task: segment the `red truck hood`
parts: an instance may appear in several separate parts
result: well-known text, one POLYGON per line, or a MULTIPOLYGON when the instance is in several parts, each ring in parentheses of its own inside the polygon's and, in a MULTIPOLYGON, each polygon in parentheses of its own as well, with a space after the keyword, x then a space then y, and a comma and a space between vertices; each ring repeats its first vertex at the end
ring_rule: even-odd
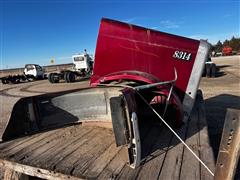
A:
POLYGON ((91 86, 95 86, 101 83, 106 83, 111 80, 122 79, 136 80, 145 83, 152 83, 160 81, 165 81, 174 79, 174 68, 176 69, 178 77, 175 85, 175 89, 181 101, 186 100, 186 94, 191 98, 195 98, 196 93, 202 72, 205 60, 207 56, 209 47, 208 43, 204 41, 200 41, 178 36, 157 31, 109 19, 102 19, 101 21, 95 54, 95 60, 93 72, 91 79, 91 86))

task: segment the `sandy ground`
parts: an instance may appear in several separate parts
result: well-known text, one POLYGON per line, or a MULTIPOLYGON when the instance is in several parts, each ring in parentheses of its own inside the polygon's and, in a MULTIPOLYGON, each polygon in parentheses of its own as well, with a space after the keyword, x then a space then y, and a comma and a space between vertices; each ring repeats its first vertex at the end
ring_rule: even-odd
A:
POLYGON ((214 150, 216 157, 219 146, 223 125, 225 118, 226 109, 231 108, 240 109, 240 56, 233 56, 231 57, 224 57, 214 58, 213 60, 219 68, 219 71, 216 78, 202 78, 200 85, 200 88, 203 92, 206 105, 207 119, 209 131, 210 139, 215 151, 214 150))
MULTIPOLYGON (((227 108, 231 108, 240 109, 240 56, 233 56, 229 57, 222 57, 214 58, 213 61, 218 65, 219 71, 216 78, 207 78, 203 77, 200 84, 200 88, 203 92, 206 105, 206 111, 210 142, 212 146, 214 151, 215 159, 217 158, 218 151, 221 138, 221 135, 227 108)), ((76 89, 83 88, 88 86, 88 81, 84 81, 75 83, 67 84, 63 83, 55 84, 51 84, 46 80, 34 82, 20 84, 8 85, 4 85, 0 84, 0 99, 1 101, 5 100, 1 97, 8 95, 14 95, 16 99, 26 96, 41 94, 48 92, 55 92, 76 89), (19 90, 21 92, 19 95, 19 90)), ((0 112, 2 113, 10 111, 7 107, 0 112)), ((0 168, 0 175, 3 174, 0 168)), ((238 168, 238 172, 240 172, 240 168, 238 168)), ((238 174, 238 175, 240 179, 240 174, 238 174)))
MULTIPOLYGON (((215 160, 217 159, 218 152, 221 139, 222 131, 224 123, 226 111, 229 108, 240 109, 240 56, 233 56, 231 57, 224 57, 214 58, 213 60, 219 68, 220 72, 219 71, 216 78, 202 78, 200 85, 200 89, 202 89, 204 96, 206 107, 206 112, 210 142, 214 152, 215 160)), ((236 172, 236 179, 240 179, 240 162, 236 172)))

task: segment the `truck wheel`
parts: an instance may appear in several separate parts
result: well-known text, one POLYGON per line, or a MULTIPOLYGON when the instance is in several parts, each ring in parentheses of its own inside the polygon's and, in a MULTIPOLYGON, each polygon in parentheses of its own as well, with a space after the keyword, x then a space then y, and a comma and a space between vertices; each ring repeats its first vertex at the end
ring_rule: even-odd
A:
POLYGON ((12 77, 10 81, 11 81, 12 84, 16 83, 16 78, 14 77, 12 77))
POLYGON ((75 82, 75 74, 73 72, 69 72, 67 75, 68 82, 75 82))
POLYGON ((52 83, 58 83, 59 81, 59 79, 54 76, 57 74, 53 73, 50 73, 48 77, 49 82, 52 83))
POLYGON ((51 83, 55 83, 52 81, 53 73, 50 73, 48 76, 48 81, 51 83))
POLYGON ((206 77, 211 77, 211 64, 206 64, 206 77))
POLYGON ((59 76, 55 73, 53 73, 52 78, 51 78, 53 83, 59 83, 59 76))
POLYGON ((15 82, 16 83, 20 83, 20 79, 16 79, 15 82))
POLYGON ((216 64, 214 62, 211 67, 211 77, 216 77, 216 64))
POLYGON ((206 65, 205 63, 202 75, 202 77, 205 77, 206 75, 206 65))
POLYGON ((64 78, 65 82, 69 83, 70 82, 69 79, 69 73, 71 72, 68 71, 64 73, 64 78))
POLYGON ((34 76, 30 75, 28 75, 27 74, 26 79, 30 82, 34 81, 34 76))
POLYGON ((68 77, 69 71, 65 71, 67 72, 64 72, 63 77, 64 81, 67 82, 68 82, 68 77))
POLYGON ((7 84, 7 81, 4 79, 0 80, 2 81, 2 84, 7 84))

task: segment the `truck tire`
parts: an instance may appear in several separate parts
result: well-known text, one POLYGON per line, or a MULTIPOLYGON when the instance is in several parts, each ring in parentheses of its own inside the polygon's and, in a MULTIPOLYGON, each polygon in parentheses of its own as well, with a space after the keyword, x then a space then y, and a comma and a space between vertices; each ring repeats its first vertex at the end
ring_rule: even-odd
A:
POLYGON ((206 75, 206 65, 205 63, 203 70, 202 77, 205 77, 206 75))
POLYGON ((54 83, 52 79, 53 79, 53 75, 55 74, 51 73, 48 75, 48 80, 50 83, 54 83))
POLYGON ((75 82, 75 74, 72 72, 68 72, 67 76, 67 80, 69 80, 66 82, 75 82))
POLYGON ((13 76, 10 80, 10 81, 12 84, 16 83, 16 78, 13 76))
POLYGON ((55 73, 53 73, 52 78, 53 83, 59 83, 59 76, 55 73), (57 77, 57 78, 56 79, 56 77, 57 77))
POLYGON ((26 79, 30 82, 34 81, 34 76, 32 75, 26 75, 26 79))
POLYGON ((16 78, 15 83, 20 83, 20 78, 16 78))
POLYGON ((206 64, 206 77, 211 77, 211 64, 206 64))
POLYGON ((54 77, 56 76, 56 73, 50 73, 48 77, 49 82, 52 83, 58 83, 59 82, 59 78, 54 77))
POLYGON ((214 62, 211 67, 211 77, 216 77, 216 64, 214 62))
POLYGON ((65 82, 68 82, 68 77, 67 79, 69 71, 67 71, 63 73, 63 78, 65 82))
POLYGON ((3 84, 7 84, 7 81, 5 79, 1 79, 2 83, 3 84))

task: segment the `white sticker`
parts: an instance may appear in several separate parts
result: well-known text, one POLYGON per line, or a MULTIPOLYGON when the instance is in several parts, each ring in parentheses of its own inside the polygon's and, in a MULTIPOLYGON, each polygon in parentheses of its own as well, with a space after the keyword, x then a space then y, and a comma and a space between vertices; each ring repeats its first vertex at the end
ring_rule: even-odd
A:
POLYGON ((191 53, 180 51, 175 51, 173 55, 173 58, 184 60, 188 61, 191 60, 191 53))

